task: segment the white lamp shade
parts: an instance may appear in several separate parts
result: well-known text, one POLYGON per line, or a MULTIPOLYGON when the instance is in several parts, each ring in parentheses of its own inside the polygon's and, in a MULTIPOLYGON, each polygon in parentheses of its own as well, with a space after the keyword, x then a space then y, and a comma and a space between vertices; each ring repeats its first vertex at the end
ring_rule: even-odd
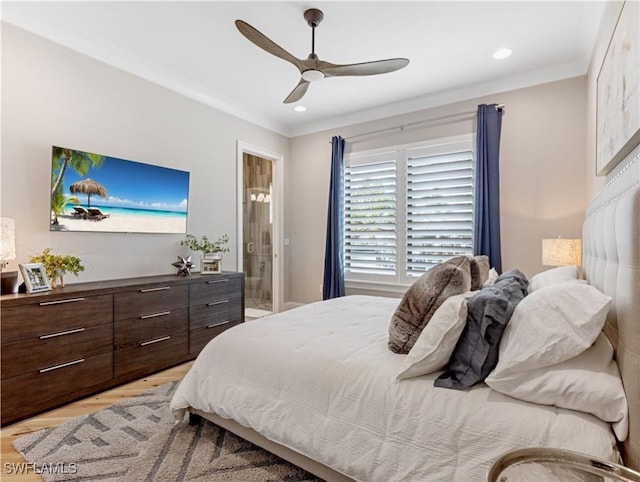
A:
POLYGON ((16 259, 15 242, 15 221, 10 218, 0 218, 0 260, 4 261, 16 259))
POLYGON ((576 239, 557 238, 553 239, 542 239, 542 264, 546 266, 581 266, 581 239, 576 239))

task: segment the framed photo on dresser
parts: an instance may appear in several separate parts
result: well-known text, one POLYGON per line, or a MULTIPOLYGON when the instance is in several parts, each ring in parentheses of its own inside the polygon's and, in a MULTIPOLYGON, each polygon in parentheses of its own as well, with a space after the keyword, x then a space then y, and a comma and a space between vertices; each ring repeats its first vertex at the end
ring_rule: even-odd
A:
POLYGON ((41 263, 29 263, 19 265, 26 287, 28 293, 33 293, 47 291, 51 290, 51 284, 43 264, 41 263))

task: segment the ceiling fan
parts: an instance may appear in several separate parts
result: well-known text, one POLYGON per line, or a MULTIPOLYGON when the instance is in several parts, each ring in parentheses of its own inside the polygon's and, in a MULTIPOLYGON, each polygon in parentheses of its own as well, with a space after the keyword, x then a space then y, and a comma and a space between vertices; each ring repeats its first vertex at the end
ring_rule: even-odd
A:
POLYGON ((309 9, 304 12, 304 18, 312 29, 312 51, 306 59, 298 59, 249 24, 241 20, 236 20, 235 24, 240 33, 253 43, 269 53, 293 64, 301 72, 301 78, 298 84, 286 98, 283 103, 294 103, 301 99, 307 91, 309 84, 327 77, 344 76, 361 76, 382 74, 398 70, 409 64, 409 60, 404 58, 397 58, 351 64, 334 64, 319 59, 315 52, 315 28, 320 24, 324 17, 323 12, 317 9, 309 9))

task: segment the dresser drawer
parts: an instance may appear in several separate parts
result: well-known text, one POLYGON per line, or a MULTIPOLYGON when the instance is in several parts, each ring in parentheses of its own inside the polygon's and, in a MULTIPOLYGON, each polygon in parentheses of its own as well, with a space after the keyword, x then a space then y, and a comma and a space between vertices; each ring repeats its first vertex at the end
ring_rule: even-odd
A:
POLYGON ((238 298, 222 299, 198 305, 192 305, 189 310, 190 316, 189 315, 190 326, 199 325, 206 325, 212 320, 222 321, 225 318, 229 318, 241 320, 242 315, 241 300, 238 298))
POLYGON ((240 297, 242 292, 242 277, 221 277, 221 275, 209 275, 213 278, 206 282, 194 283, 190 285, 190 305, 199 305, 221 300, 240 297))
POLYGON ((58 300, 49 301, 2 309, 2 330, 1 335, 3 344, 22 339, 36 337, 50 333, 59 332, 75 329, 79 327, 88 327, 112 322, 113 310, 113 296, 109 294, 97 296, 62 298, 58 300))
POLYGON ((151 336, 146 340, 137 344, 121 349, 115 351, 115 377, 130 376, 138 374, 148 374, 152 372, 172 365, 180 361, 184 360, 188 353, 188 334, 186 330, 182 333, 162 336, 151 336))
POLYGON ((238 321, 229 321, 227 322, 212 323, 206 326, 201 326, 194 328, 189 331, 189 354, 196 354, 200 352, 209 341, 219 334, 228 329, 241 323, 238 321))
POLYGON ((188 308, 183 308, 176 310, 169 310, 132 319, 115 321, 115 342, 116 348, 121 348, 127 345, 140 343, 148 340, 150 337, 157 338, 186 331, 188 326, 188 308))
POLYGON ((207 325, 229 321, 242 321, 242 311, 241 304, 239 299, 231 299, 229 302, 222 305, 216 305, 210 306, 206 305, 198 306, 192 306, 190 310, 189 327, 191 328, 207 326, 207 325))
POLYGON ((96 385, 109 380, 113 377, 113 357, 111 352, 85 358, 68 357, 64 363, 49 366, 41 370, 15 377, 2 379, 1 386, 2 420, 8 420, 20 417, 24 413, 30 413, 26 407, 41 404, 47 400, 51 401, 50 406, 54 406, 70 399, 75 391, 96 385))
POLYGON ((8 378, 56 365, 62 364, 72 359, 87 358, 102 353, 112 353, 113 337, 113 327, 110 323, 96 326, 78 327, 69 330, 53 332, 39 336, 3 344, 1 353, 2 373, 2 378, 8 378))
POLYGON ((184 307, 188 307, 189 291, 188 285, 171 286, 169 285, 158 285, 139 289, 134 291, 118 293, 114 294, 114 316, 115 320, 121 320, 143 316, 184 307))

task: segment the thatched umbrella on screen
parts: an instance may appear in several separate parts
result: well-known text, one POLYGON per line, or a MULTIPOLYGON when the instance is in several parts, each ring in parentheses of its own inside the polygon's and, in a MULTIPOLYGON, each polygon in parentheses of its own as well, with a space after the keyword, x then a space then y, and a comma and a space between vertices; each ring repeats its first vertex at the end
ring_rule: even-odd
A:
POLYGON ((107 191, 105 187, 99 183, 92 179, 87 178, 71 184, 69 188, 72 194, 87 194, 87 207, 90 207, 90 199, 91 195, 96 195, 103 198, 107 198, 107 191))

